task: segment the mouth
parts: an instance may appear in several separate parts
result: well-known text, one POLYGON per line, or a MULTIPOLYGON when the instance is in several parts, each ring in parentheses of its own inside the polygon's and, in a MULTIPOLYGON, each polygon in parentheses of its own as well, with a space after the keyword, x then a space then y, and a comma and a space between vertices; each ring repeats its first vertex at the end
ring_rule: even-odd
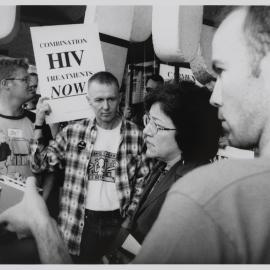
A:
POLYGON ((101 114, 103 117, 107 117, 111 115, 111 113, 103 113, 101 114))
POLYGON ((227 136, 230 132, 229 126, 228 125, 226 121, 224 120, 222 120, 221 124, 222 128, 222 132, 223 136, 227 136))
POLYGON ((221 125, 223 130, 227 130, 227 123, 224 117, 219 113, 218 116, 219 121, 220 119, 221 125))
POLYGON ((225 121, 225 119, 221 110, 221 108, 219 108, 218 111, 218 118, 221 122, 224 121, 225 121))
POLYGON ((220 119, 222 127, 222 128, 226 127, 226 121, 224 119, 220 119))

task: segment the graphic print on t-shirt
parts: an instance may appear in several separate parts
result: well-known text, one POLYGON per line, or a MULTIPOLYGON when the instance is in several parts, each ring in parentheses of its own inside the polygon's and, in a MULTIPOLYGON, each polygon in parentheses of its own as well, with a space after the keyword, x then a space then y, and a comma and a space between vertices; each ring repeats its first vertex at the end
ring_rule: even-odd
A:
POLYGON ((23 138, 23 134, 22 130, 18 129, 8 129, 8 134, 6 134, 0 129, 0 175, 7 175, 14 178, 19 178, 24 177, 31 175, 27 172, 30 171, 29 164, 29 158, 30 148, 28 139, 23 138))
POLYGON ((115 181, 115 169, 117 165, 116 156, 116 155, 117 154, 106 151, 93 151, 90 162, 89 161, 88 172, 89 180, 92 181, 101 181, 114 183, 115 181))

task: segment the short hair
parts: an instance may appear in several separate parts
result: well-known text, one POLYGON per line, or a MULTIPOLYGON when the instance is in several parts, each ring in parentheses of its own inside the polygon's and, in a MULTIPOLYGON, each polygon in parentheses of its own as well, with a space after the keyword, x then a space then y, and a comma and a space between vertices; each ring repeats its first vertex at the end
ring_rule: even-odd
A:
POLYGON ((216 155, 218 148, 218 143, 221 133, 221 124, 217 116, 217 109, 209 104, 211 93, 206 87, 200 87, 190 82, 185 81, 178 84, 165 83, 163 87, 159 87, 156 91, 150 92, 145 99, 145 108, 148 112, 154 103, 160 103, 162 110, 172 121, 176 129, 176 133, 175 138, 180 150, 182 151, 182 156, 185 161, 208 161, 216 155))
POLYGON ((100 71, 102 72, 98 72, 91 76, 89 80, 88 81, 88 86, 94 81, 96 81, 102 84, 112 85, 113 83, 119 90, 119 84, 117 79, 112 73, 105 71, 100 71))
POLYGON ((243 27, 244 34, 248 47, 251 52, 251 58, 252 74, 257 77, 260 73, 259 65, 262 59, 270 50, 270 6, 248 6, 247 9, 247 15, 246 15, 243 27))
POLYGON ((162 84, 164 84, 164 80, 162 76, 158 74, 154 74, 149 77, 147 79, 146 84, 150 79, 156 82, 158 82, 162 84))
POLYGON ((0 57, 0 80, 7 78, 8 78, 13 75, 14 71, 16 71, 16 69, 21 68, 25 69, 27 72, 28 66, 28 64, 27 59, 23 58, 18 58, 4 57, 0 57))
POLYGON ((243 25, 243 31, 245 40, 251 55, 250 60, 250 64, 252 69, 252 73, 256 78, 260 74, 260 70, 259 66, 262 59, 267 53, 270 49, 270 6, 231 6, 225 10, 223 18, 226 17, 236 10, 242 9, 246 9, 247 13, 243 25))

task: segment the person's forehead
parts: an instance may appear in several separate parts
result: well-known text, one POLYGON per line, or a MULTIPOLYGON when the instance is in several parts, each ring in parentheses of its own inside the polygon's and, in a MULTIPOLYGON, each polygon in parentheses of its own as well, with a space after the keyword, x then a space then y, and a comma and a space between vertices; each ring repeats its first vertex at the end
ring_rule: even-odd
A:
POLYGON ((115 96, 119 94, 119 90, 117 86, 116 85, 112 83, 113 84, 107 84, 96 81, 94 81, 90 83, 88 87, 88 92, 90 96, 115 96))
POLYGON ((150 109, 149 113, 153 119, 157 120, 158 122, 165 123, 171 122, 171 119, 166 115, 162 109, 161 104, 158 102, 157 102, 153 104, 150 109))
POLYGON ((220 26, 217 30, 214 36, 212 44, 212 60, 215 62, 221 60, 228 61, 235 58, 235 53, 238 58, 242 56, 246 58, 247 46, 244 35, 243 30, 243 25, 247 11, 243 8, 234 11, 222 22, 220 26))
POLYGON ((21 67, 18 67, 14 69, 13 74, 19 75, 23 75, 23 76, 28 74, 27 70, 25 68, 21 67))

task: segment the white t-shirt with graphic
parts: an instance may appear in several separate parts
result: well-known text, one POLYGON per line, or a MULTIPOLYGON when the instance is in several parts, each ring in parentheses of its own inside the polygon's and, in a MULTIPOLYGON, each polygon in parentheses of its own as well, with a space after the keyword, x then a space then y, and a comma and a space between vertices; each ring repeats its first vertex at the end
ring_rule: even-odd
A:
POLYGON ((34 124, 26 117, 19 118, 13 117, 6 117, 0 114, 0 175, 6 175, 17 180, 25 180, 29 176, 33 175, 30 169, 30 160, 29 162, 30 148, 29 144, 32 137, 33 139, 34 124))
POLYGON ((115 169, 117 165, 116 157, 117 151, 119 147, 121 135, 120 134, 121 121, 118 126, 111 130, 107 130, 97 126, 97 138, 95 142, 94 147, 90 161, 88 167, 88 187, 86 203, 86 208, 90 210, 99 211, 110 211, 114 210, 119 209, 120 206, 115 183, 115 169))

